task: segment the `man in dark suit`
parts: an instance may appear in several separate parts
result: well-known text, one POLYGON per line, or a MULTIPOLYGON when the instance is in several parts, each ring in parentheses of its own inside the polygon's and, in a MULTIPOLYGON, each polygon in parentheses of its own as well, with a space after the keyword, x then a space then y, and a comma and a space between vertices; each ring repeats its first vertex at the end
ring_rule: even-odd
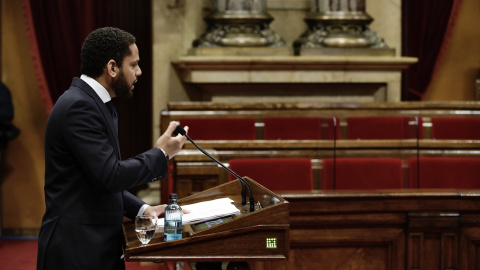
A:
POLYGON ((113 97, 131 97, 137 77, 141 75, 139 64, 140 59, 135 37, 128 33, 119 29, 107 27, 95 30, 85 39, 81 53, 81 78, 74 78, 69 89, 59 98, 51 112, 47 125, 45 143, 45 194, 46 210, 42 222, 39 238, 37 269, 124 269, 122 242, 122 224, 124 215, 132 220, 137 215, 144 213, 157 216, 164 212, 165 205, 150 206, 125 190, 135 186, 165 178, 167 174, 167 161, 178 153, 187 139, 180 135, 173 137, 171 135, 177 124, 172 122, 164 134, 157 140, 154 148, 127 160, 121 160, 118 142, 116 112, 110 103, 113 97))

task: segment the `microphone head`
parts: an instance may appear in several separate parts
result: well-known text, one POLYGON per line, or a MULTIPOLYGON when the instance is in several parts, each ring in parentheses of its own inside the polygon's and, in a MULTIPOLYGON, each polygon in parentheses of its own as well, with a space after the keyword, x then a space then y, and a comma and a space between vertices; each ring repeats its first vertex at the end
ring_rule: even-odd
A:
POLYGON ((186 132, 182 126, 178 125, 177 126, 173 133, 171 134, 174 136, 178 136, 176 135, 180 134, 184 136, 186 135, 186 132))

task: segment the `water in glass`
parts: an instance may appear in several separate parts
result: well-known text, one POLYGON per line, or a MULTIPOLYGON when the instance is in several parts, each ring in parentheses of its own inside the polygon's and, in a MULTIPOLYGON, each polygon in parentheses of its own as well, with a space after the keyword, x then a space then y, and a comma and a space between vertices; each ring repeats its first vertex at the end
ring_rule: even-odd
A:
POLYGON ((156 223, 156 217, 154 216, 142 215, 144 216, 137 216, 135 220, 135 228, 136 234, 138 238, 141 242, 143 245, 148 244, 153 237, 155 233, 156 223))

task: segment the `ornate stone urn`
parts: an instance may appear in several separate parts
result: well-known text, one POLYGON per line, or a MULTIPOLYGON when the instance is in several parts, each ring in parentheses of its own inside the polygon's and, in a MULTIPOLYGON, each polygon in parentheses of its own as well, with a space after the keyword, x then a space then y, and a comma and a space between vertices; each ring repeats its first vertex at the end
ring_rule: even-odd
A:
POLYGON ((286 45, 280 36, 269 28, 269 24, 273 21, 273 17, 267 12, 266 0, 212 0, 212 10, 205 20, 208 24, 206 32, 199 38, 193 42, 193 47, 282 47, 286 45))
MULTIPOLYGON (((341 48, 358 49, 365 48, 388 49, 387 43, 368 27, 373 20, 373 18, 365 12, 365 0, 311 0, 311 10, 305 19, 308 29, 294 42, 293 46, 297 52, 303 48, 341 48)), ((357 53, 363 50, 356 50, 357 53)), ((387 50, 389 54, 392 50, 387 50)))

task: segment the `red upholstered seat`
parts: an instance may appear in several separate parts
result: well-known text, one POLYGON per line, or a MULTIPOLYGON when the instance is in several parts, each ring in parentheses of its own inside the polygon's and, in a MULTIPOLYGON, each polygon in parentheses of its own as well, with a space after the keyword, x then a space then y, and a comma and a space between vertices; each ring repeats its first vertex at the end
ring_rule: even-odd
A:
MULTIPOLYGON (((413 139, 417 138, 417 127, 415 123, 415 118, 409 117, 349 117, 347 120, 348 129, 347 134, 347 139, 413 139)), ((419 139, 423 138, 422 120, 419 116, 419 130, 418 128, 419 139)))
POLYGON ((181 125, 189 127, 188 135, 194 140, 255 140, 256 136, 255 119, 251 118, 185 118, 179 120, 181 125))
POLYGON ((420 169, 419 172, 419 182, 418 179, 418 167, 417 158, 409 158, 410 180, 410 188, 447 188, 470 189, 476 189, 480 188, 480 158, 472 157, 420 157, 419 162, 420 169))
MULTIPOLYGON (((309 140, 332 139, 335 137, 334 121, 333 118, 298 117, 264 117, 264 139, 269 140, 309 140)), ((337 126, 336 135, 337 139, 340 138, 340 126, 337 119, 337 126)))
POLYGON ((328 190, 337 189, 365 190, 378 189, 400 189, 403 187, 402 178, 402 160, 394 158, 337 158, 335 162, 335 174, 334 171, 334 159, 328 158, 323 160, 323 188, 328 190))
MULTIPOLYGON (((242 177, 247 176, 269 189, 273 191, 298 190, 313 190, 312 164, 310 159, 306 158, 255 158, 253 159, 233 159, 229 161, 229 168, 242 177)), ((235 176, 229 174, 229 181, 236 180, 235 176)))
POLYGON ((437 139, 455 139, 476 140, 480 140, 480 118, 476 117, 432 117, 432 138, 437 139))

